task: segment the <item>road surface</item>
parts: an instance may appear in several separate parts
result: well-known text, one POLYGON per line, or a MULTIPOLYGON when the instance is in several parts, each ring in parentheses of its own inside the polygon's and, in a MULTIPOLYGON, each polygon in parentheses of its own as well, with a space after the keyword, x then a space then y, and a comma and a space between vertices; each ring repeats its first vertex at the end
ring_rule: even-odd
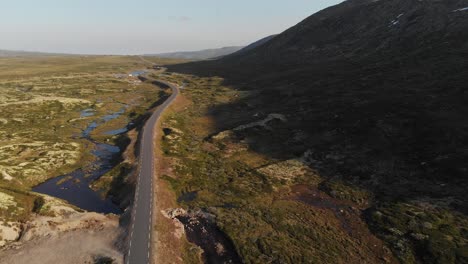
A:
POLYGON ((130 238, 129 250, 126 255, 126 264, 146 264, 150 262, 151 256, 151 242, 153 199, 154 154, 154 135, 156 132, 156 124, 164 110, 172 103, 179 93, 179 89, 175 85, 161 81, 156 81, 168 86, 172 89, 172 95, 160 106, 156 110, 144 126, 141 139, 140 156, 140 165, 134 202, 129 232, 130 238))

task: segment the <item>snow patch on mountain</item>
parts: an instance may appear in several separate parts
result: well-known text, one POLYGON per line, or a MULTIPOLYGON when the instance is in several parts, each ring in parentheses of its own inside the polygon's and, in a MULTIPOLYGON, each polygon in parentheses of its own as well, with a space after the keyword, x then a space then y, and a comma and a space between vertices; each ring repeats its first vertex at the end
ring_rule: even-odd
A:
POLYGON ((453 12, 459 12, 464 11, 468 11, 468 7, 464 7, 466 8, 462 8, 451 11, 453 12))
POLYGON ((399 24, 400 21, 398 20, 405 14, 403 13, 402 13, 398 15, 395 19, 390 22, 389 27, 394 26, 398 24, 399 24))

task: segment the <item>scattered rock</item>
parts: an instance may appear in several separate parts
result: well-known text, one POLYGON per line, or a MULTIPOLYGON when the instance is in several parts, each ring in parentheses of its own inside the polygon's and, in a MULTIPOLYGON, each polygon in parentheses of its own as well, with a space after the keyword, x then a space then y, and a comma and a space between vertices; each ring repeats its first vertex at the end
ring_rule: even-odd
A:
POLYGON ((177 217, 177 216, 186 215, 187 215, 187 211, 181 208, 174 208, 176 209, 172 209, 162 210, 161 213, 167 218, 173 219, 177 217))
POLYGON ((21 232, 20 223, 12 222, 8 222, 1 225, 0 226, 0 247, 2 247, 8 243, 9 242, 18 240, 20 236, 21 232))
POLYGON ((403 236, 404 234, 403 232, 395 228, 390 228, 389 231, 390 232, 395 235, 399 236, 403 236))
POLYGON ((102 230, 106 228, 119 228, 118 216, 112 215, 105 215, 89 212, 79 212, 62 201, 48 196, 43 196, 45 200, 43 207, 47 216, 38 216, 29 221, 24 224, 7 222, 6 224, 0 226, 0 246, 9 246, 9 242, 16 241, 13 246, 17 246, 33 240, 41 239, 45 237, 57 237, 69 231, 84 230, 90 231, 93 230, 102 230))
POLYGON ((4 179, 8 181, 14 180, 13 179, 13 177, 5 171, 2 171, 3 180, 4 179))
POLYGON ((416 240, 420 240, 418 241, 425 240, 429 237, 428 236, 420 233, 413 233, 409 234, 412 235, 410 236, 416 240))
POLYGON ((433 229, 433 227, 432 223, 427 222, 423 222, 425 223, 422 223, 422 226, 427 229, 433 229))
POLYGON ((13 196, 7 194, 2 192, 0 192, 0 209, 2 209, 6 210, 10 207, 15 207, 17 204, 13 196))
POLYGON ((262 127, 266 129, 271 130, 271 127, 267 126, 270 121, 277 120, 284 122, 287 122, 287 120, 285 116, 281 114, 276 114, 272 113, 274 114, 269 114, 268 117, 262 120, 239 126, 233 129, 233 131, 241 131, 249 128, 258 127, 262 127))
POLYGON ((222 140, 234 138, 235 134, 234 132, 230 130, 225 130, 227 131, 223 131, 212 137, 212 139, 219 141, 222 140))
POLYGON ((299 178, 304 176, 308 174, 312 175, 313 173, 309 167, 305 165, 300 160, 292 159, 272 164, 258 169, 258 172, 274 178, 291 181, 299 178))
POLYGON ((218 255, 223 255, 225 253, 225 249, 223 245, 220 243, 216 243, 216 251, 218 255))

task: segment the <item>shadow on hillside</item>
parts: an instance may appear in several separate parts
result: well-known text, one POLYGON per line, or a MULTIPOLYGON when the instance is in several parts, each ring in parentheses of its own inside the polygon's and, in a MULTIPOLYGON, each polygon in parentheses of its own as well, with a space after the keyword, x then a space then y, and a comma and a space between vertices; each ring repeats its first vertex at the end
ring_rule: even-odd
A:
POLYGON ((222 131, 265 118, 272 113, 283 114, 288 122, 272 121, 269 125, 272 130, 254 128, 235 133, 238 139, 248 142, 250 149, 275 159, 283 160, 302 157, 308 151, 309 165, 320 172, 327 180, 339 180, 371 190, 379 202, 436 199, 466 214, 468 210, 465 192, 468 186, 468 123, 466 117, 468 110, 468 96, 463 84, 462 65, 453 63, 448 65, 413 62, 407 62, 404 71, 400 66, 401 62, 340 63, 325 65, 312 65, 292 71, 282 69, 253 77, 251 72, 239 70, 235 73, 223 74, 224 69, 214 66, 210 69, 209 63, 168 67, 172 71, 207 77, 218 75, 224 78, 225 84, 239 90, 250 90, 250 96, 210 109, 210 114, 215 118, 218 131, 222 131))

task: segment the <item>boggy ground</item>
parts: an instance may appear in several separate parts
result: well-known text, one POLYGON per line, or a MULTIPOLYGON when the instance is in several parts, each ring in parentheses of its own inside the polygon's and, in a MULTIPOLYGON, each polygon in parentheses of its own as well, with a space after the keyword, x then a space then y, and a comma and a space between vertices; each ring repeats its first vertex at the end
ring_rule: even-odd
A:
POLYGON ((323 179, 317 187, 335 198, 353 200, 360 203, 367 198, 359 189, 369 193, 370 208, 364 211, 365 218, 374 233, 384 240, 402 263, 468 263, 468 202, 466 192, 468 188, 468 132, 467 60, 462 59, 467 55, 468 21, 466 1, 396 0, 377 1, 363 0, 349 0, 314 14, 266 43, 251 50, 215 60, 172 66, 169 70, 201 76, 219 76, 242 95, 228 103, 211 105, 209 113, 218 129, 212 132, 228 131, 234 139, 243 141, 248 149, 272 159, 283 161, 300 158, 323 179), (283 115, 270 123, 267 129, 252 128, 242 131, 232 131, 238 126, 269 118, 272 113, 283 115))
POLYGON ((173 228, 165 231, 171 233, 175 241, 180 235, 180 226, 183 222, 190 241, 198 244, 199 250, 187 244, 185 258, 180 260, 186 263, 216 263, 212 259, 213 252, 222 255, 239 256, 243 263, 397 263, 396 259, 387 245, 370 231, 363 216, 373 196, 365 190, 339 183, 326 181, 327 177, 313 166, 309 152, 303 152, 294 157, 275 158, 265 152, 273 142, 258 140, 257 133, 263 133, 272 139, 279 132, 276 127, 288 122, 288 117, 276 112, 254 113, 247 117, 237 114, 241 109, 223 112, 215 110, 222 106, 247 98, 249 93, 223 86, 221 79, 167 73, 160 77, 183 85, 182 95, 185 99, 184 106, 166 116, 162 124, 162 146, 165 158, 161 177, 176 194, 171 206, 177 205, 180 209, 162 208, 160 213, 174 220, 173 228), (206 249, 205 236, 227 236, 228 242, 213 243, 215 248, 206 249), (216 228, 201 228, 207 221, 215 224, 216 228), (230 243, 234 244, 233 248, 223 247, 230 243), (255 149, 264 148, 261 153, 255 149), (346 195, 351 199, 344 199, 346 195))
MULTIPOLYGON (((422 123, 419 128, 429 133, 409 129, 377 122, 376 127, 358 123, 347 126, 352 118, 345 117, 356 113, 338 113, 342 108, 335 109, 322 100, 312 105, 307 93, 301 96, 301 86, 291 92, 278 88, 256 90, 225 86, 222 79, 174 74, 169 78, 177 79, 187 87, 183 93, 194 103, 179 114, 175 114, 165 122, 166 134, 163 145, 166 155, 172 159, 173 171, 167 174, 167 179, 177 194, 179 204, 184 208, 200 208, 216 216, 217 224, 232 240, 243 261, 247 263, 262 262, 329 262, 374 263, 399 261, 403 263, 466 263, 468 258, 467 237, 466 197, 462 194, 467 187, 460 158, 455 164, 452 156, 436 157, 430 162, 414 157, 434 150, 421 146, 421 141, 433 144, 434 136, 422 123), (301 200, 311 190, 319 197, 327 193, 326 206, 301 200), (336 213, 337 200, 350 201, 352 209, 336 213), (306 194, 293 195, 298 184, 309 186, 301 191, 306 194), (285 192, 298 199, 279 199, 273 198, 285 192), (390 144, 396 135, 403 135, 398 143, 390 144), (348 227, 359 228, 357 233, 349 232, 348 227)), ((398 116, 391 116, 392 122, 397 122, 398 116)))
MULTIPOLYGON (((166 95, 164 90, 135 78, 128 78, 128 72, 145 69, 152 65, 136 57, 102 56, 63 56, 59 57, 0 58, 0 227, 0 245, 3 255, 10 260, 17 257, 24 248, 48 259, 42 246, 48 243, 70 245, 70 251, 62 250, 63 256, 56 254, 56 258, 73 259, 71 253, 84 254, 82 259, 93 255, 86 248, 76 249, 71 238, 78 237, 86 241, 90 241, 97 237, 94 252, 111 248, 115 251, 111 255, 119 259, 120 255, 115 249, 125 247, 121 245, 114 245, 114 240, 118 234, 122 234, 119 219, 84 212, 64 202, 46 196, 31 192, 31 187, 48 179, 85 166, 93 161, 93 156, 89 154, 93 146, 87 139, 82 138, 82 131, 92 122, 97 120, 99 126, 90 136, 95 140, 117 145, 124 149, 130 145, 120 164, 116 160, 116 167, 92 186, 104 196, 114 196, 116 202, 124 208, 128 205, 132 190, 130 175, 134 165, 136 152, 133 147, 138 136, 138 132, 150 108, 166 95), (123 110, 123 114, 109 122, 100 124, 102 117, 123 110), (113 135, 106 132, 126 127, 131 131, 124 135, 113 135), (70 216, 75 226, 70 229, 58 227, 69 224, 70 216), (49 240, 48 232, 57 232, 57 236, 49 240), (28 230, 32 230, 31 239, 25 240, 28 230), (42 232, 36 232, 33 227, 40 224, 42 232), (113 236, 101 235, 107 232, 113 236), (56 202, 61 204, 57 210, 56 202)), ((78 258, 72 261, 80 262, 78 258)))

